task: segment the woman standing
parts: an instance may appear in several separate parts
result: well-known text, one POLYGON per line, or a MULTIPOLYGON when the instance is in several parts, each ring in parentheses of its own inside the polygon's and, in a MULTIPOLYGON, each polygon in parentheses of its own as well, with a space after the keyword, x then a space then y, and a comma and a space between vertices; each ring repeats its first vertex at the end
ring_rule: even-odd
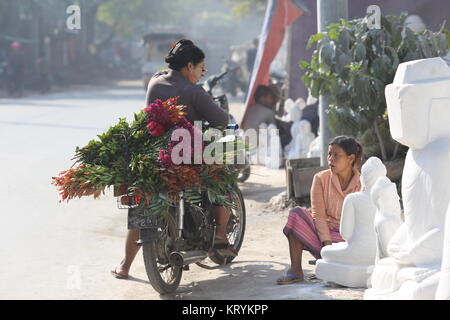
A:
MULTIPOLYGON (((221 129, 225 129, 229 121, 229 114, 222 109, 215 103, 210 95, 201 87, 196 84, 207 70, 205 68, 205 55, 201 49, 196 46, 191 40, 182 39, 175 44, 165 59, 170 69, 158 72, 153 76, 149 83, 147 91, 146 100, 147 105, 158 99, 165 101, 170 98, 178 97, 178 104, 188 106, 185 110, 187 120, 191 122, 207 120, 211 126, 221 129)), ((130 267, 140 247, 136 243, 140 237, 139 229, 130 229, 127 234, 125 249, 125 256, 118 267, 110 271, 115 278, 127 279, 130 267)), ((227 243, 226 236, 226 228, 230 214, 228 210, 222 207, 215 206, 214 211, 216 223, 216 236, 217 242, 221 241, 227 243)))
POLYGON ((321 247, 344 241, 339 233, 339 224, 344 199, 348 194, 361 191, 360 175, 358 168, 360 167, 363 153, 362 147, 355 139, 345 136, 340 136, 333 139, 329 144, 327 157, 329 169, 317 173, 314 177, 311 189, 311 213, 301 207, 296 207, 290 211, 287 223, 282 231, 288 239, 290 252, 291 266, 285 275, 277 279, 277 284, 283 285, 303 281, 302 258, 303 249, 308 251, 319 260, 321 247))

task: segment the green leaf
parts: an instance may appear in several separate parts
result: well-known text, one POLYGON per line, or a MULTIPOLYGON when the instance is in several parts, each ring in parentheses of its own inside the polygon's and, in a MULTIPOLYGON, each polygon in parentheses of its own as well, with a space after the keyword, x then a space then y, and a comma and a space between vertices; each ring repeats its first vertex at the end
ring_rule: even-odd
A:
POLYGON ((304 70, 308 68, 309 67, 309 63, 305 61, 300 61, 299 64, 300 68, 304 70))
POLYGON ((355 61, 363 61, 366 57, 366 48, 363 43, 357 43, 353 50, 354 54, 353 56, 354 56, 355 61))
POLYGON ((310 37, 307 44, 307 49, 311 49, 312 45, 322 39, 325 35, 325 33, 319 33, 310 37))

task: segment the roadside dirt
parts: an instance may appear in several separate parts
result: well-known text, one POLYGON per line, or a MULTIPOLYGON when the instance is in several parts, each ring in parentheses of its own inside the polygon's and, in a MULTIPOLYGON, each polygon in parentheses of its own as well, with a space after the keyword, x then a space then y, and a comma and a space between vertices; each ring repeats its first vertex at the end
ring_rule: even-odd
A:
MULTIPOLYGON (((114 294, 108 293, 111 298, 128 299, 145 299, 216 300, 229 299, 233 300, 248 299, 280 300, 289 299, 307 300, 352 299, 361 299, 363 294, 364 290, 338 287, 319 280, 307 280, 302 283, 281 286, 276 284, 276 279, 283 274, 289 266, 289 253, 286 239, 282 231, 288 215, 288 209, 282 210, 275 210, 268 204, 270 199, 285 190, 285 177, 284 170, 271 170, 261 166, 252 166, 253 172, 248 182, 241 184, 247 211, 247 226, 243 245, 238 256, 231 264, 214 270, 207 270, 191 264, 190 270, 184 272, 179 289, 173 294, 161 296, 154 291, 148 282, 140 252, 130 273, 133 277, 129 280, 120 280, 112 279, 116 288, 123 284, 122 289, 114 294)), ((309 253, 305 253, 303 259, 306 279, 314 275, 314 266, 307 263, 314 258, 309 253)))

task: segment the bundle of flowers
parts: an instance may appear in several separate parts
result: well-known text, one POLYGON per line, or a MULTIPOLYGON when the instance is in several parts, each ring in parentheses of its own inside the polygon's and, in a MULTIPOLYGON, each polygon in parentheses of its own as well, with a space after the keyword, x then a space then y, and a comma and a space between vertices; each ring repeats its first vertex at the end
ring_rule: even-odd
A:
MULTIPOLYGON (((193 143, 196 128, 185 118, 184 106, 177 105, 177 98, 172 98, 165 101, 157 100, 142 111, 134 115, 134 121, 129 123, 122 117, 117 124, 111 127, 96 140, 92 140, 84 147, 77 147, 74 158, 75 162, 71 169, 60 172, 59 177, 54 177, 52 182, 59 190, 61 197, 60 202, 83 196, 93 196, 97 198, 109 187, 121 188, 129 196, 133 197, 139 205, 146 205, 152 210, 145 210, 155 214, 160 214, 168 211, 169 207, 174 205, 179 198, 180 192, 183 192, 185 199, 195 206, 200 209, 198 205, 205 197, 216 204, 232 208, 232 204, 227 196, 230 186, 236 183, 236 171, 226 164, 174 164, 171 157, 173 148, 183 140, 172 141, 171 137, 174 130, 182 128, 187 130, 191 135, 192 146, 191 155, 194 156, 193 143)), ((206 147, 202 139, 202 148, 206 147)))

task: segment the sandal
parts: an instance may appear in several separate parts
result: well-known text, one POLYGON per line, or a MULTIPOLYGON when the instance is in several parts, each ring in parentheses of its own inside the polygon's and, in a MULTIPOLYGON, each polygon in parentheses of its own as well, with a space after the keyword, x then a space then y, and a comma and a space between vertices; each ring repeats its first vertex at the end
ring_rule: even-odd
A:
POLYGON ((223 256, 230 256, 234 257, 238 255, 238 251, 234 248, 232 247, 228 241, 228 239, 219 238, 215 238, 214 244, 214 248, 217 252, 223 256))
POLYGON ((116 267, 113 271, 112 269, 111 272, 112 276, 118 279, 128 279, 129 277, 129 275, 121 274, 117 272, 116 267))
POLYGON ((214 248, 217 249, 225 249, 229 246, 230 246, 228 239, 219 238, 215 238, 214 241, 214 248))
POLYGON ((220 255, 230 257, 236 257, 238 254, 237 250, 231 246, 227 247, 229 248, 223 249, 216 249, 216 250, 220 255))
POLYGON ((291 284, 304 281, 302 279, 296 275, 291 273, 286 273, 285 275, 277 279, 277 284, 280 285, 284 285, 291 284))

